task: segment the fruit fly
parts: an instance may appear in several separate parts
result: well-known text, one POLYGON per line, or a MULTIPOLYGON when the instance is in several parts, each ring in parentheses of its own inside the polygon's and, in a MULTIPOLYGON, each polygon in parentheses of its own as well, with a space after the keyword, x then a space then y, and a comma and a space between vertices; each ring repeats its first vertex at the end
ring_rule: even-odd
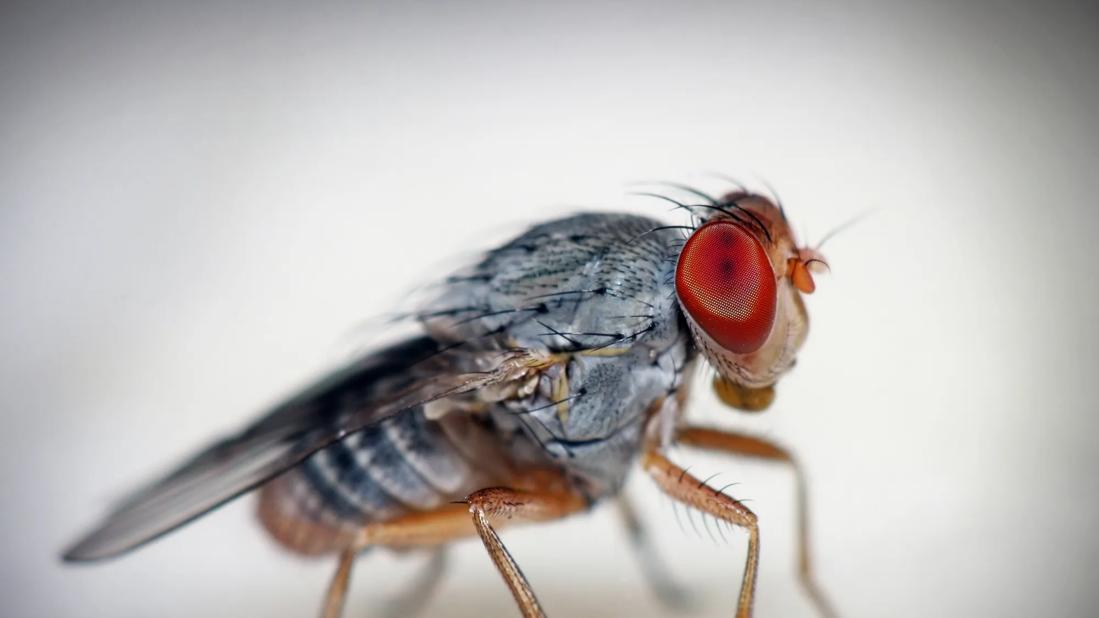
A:
MULTIPOLYGON (((258 519, 279 544, 302 555, 333 555, 338 562, 320 613, 327 618, 341 615, 353 561, 365 548, 438 548, 463 537, 479 536, 525 618, 545 616, 531 586, 497 534, 507 524, 561 519, 618 496, 631 468, 638 464, 670 498, 747 532, 747 554, 735 615, 751 616, 760 555, 758 518, 744 503, 698 479, 666 454, 674 443, 742 456, 789 462, 797 473, 800 518, 800 578, 822 614, 831 613, 812 581, 808 557, 803 478, 788 451, 762 438, 690 424, 684 414, 692 368, 705 361, 714 369, 713 387, 721 401, 736 409, 757 411, 772 403, 776 381, 793 366, 809 324, 802 296, 814 291, 813 271, 824 263, 815 250, 797 245, 783 209, 768 197, 741 189, 716 198, 680 185, 701 203, 684 204, 654 193, 691 213, 690 225, 669 226, 644 216, 588 212, 538 224, 444 280, 435 295, 409 316, 419 324, 419 334, 361 356, 282 403, 237 434, 217 442, 116 505, 99 526, 64 553, 66 561, 92 561, 119 555, 168 533, 244 493, 259 489, 258 519)), ((645 543, 632 510, 623 509, 637 545, 645 543)))

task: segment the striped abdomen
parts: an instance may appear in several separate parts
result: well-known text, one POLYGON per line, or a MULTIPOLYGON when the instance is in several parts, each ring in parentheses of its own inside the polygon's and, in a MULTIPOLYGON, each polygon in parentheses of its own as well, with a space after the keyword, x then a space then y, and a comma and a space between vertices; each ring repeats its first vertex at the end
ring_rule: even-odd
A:
POLYGON ((260 518, 270 533, 291 550, 306 554, 328 553, 347 547, 365 524, 387 520, 414 511, 428 511, 464 497, 475 490, 501 482, 506 476, 506 463, 496 449, 489 430, 467 415, 451 414, 437 421, 426 419, 422 408, 414 408, 394 416, 319 451, 301 464, 264 486, 260 499, 260 518))

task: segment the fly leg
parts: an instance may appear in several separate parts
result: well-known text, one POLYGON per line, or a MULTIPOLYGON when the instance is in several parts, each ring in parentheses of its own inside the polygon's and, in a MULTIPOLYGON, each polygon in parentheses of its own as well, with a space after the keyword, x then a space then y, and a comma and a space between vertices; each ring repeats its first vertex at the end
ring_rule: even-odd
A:
POLYGON ((587 508, 589 503, 582 495, 569 491, 566 484, 555 474, 532 473, 515 477, 512 481, 528 490, 493 487, 474 492, 462 503, 445 504, 432 511, 408 513, 390 520, 367 525, 356 536, 353 548, 344 552, 326 600, 324 618, 338 618, 353 558, 365 546, 380 546, 402 549, 439 546, 474 534, 479 535, 516 599, 524 618, 544 618, 544 614, 521 571, 498 537, 495 528, 513 523, 545 521, 559 519, 587 508))
POLYGON ((745 529, 748 533, 748 548, 745 568, 741 584, 736 613, 736 618, 751 618, 759 557, 759 531, 756 515, 738 500, 710 488, 656 450, 651 448, 646 450, 641 465, 665 493, 688 506, 745 529))
POLYGON ((340 553, 337 569, 328 587, 320 618, 341 618, 353 562, 355 558, 364 548, 372 546, 383 546, 401 550, 425 547, 433 548, 440 555, 443 550, 441 546, 453 540, 473 535, 475 531, 464 504, 446 504, 433 511, 412 512, 388 521, 372 523, 361 529, 350 544, 340 553))
POLYGON ((388 600, 383 613, 390 618, 396 618, 413 616, 422 612, 441 580, 444 573, 447 561, 446 549, 442 546, 431 551, 429 560, 417 577, 416 581, 404 591, 388 600))
POLYGON ((794 473, 796 485, 798 568, 798 578, 820 615, 827 618, 834 618, 836 613, 814 579, 810 553, 807 485, 804 473, 793 455, 782 447, 765 439, 738 433, 698 427, 686 427, 677 434, 677 441, 682 444, 702 449, 753 458, 783 462, 790 465, 794 473))
MULTIPOLYGON (((388 616, 411 616, 421 611, 429 598, 431 592, 439 582, 445 566, 445 549, 439 548, 433 551, 425 572, 408 591, 391 601, 386 612, 388 616)), ((338 618, 342 617, 353 561, 362 548, 351 548, 340 552, 337 569, 330 583, 321 612, 321 618, 338 618)))
POLYGON ((337 568, 328 588, 320 616, 324 618, 339 618, 342 614, 353 562, 361 548, 356 546, 344 550, 340 553, 337 568))
POLYGON ((665 569, 651 538, 640 520, 635 508, 625 494, 620 494, 617 500, 617 506, 632 547, 640 560, 643 573, 652 586, 658 599, 667 606, 674 609, 685 609, 691 606, 690 595, 665 569))
POLYGON ((498 487, 480 490, 470 495, 467 501, 474 525, 492 559, 512 593, 524 618, 545 618, 545 614, 538 602, 533 591, 518 565, 498 536, 491 522, 515 519, 530 521, 543 521, 561 518, 586 508, 588 502, 578 494, 564 491, 558 492, 547 491, 541 492, 523 491, 498 487))

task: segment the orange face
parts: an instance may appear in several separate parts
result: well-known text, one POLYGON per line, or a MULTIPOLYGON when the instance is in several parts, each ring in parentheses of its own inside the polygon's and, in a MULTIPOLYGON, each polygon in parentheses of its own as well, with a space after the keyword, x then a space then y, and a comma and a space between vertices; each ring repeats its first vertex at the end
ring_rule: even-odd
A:
POLYGON ((733 193, 712 208, 713 214, 694 230, 686 242, 678 258, 675 281, 677 295, 698 346, 723 379, 735 385, 749 389, 771 387, 791 365, 805 337, 808 321, 801 295, 811 293, 815 288, 809 266, 822 261, 813 250, 797 246, 783 212, 768 199, 754 194, 733 193))

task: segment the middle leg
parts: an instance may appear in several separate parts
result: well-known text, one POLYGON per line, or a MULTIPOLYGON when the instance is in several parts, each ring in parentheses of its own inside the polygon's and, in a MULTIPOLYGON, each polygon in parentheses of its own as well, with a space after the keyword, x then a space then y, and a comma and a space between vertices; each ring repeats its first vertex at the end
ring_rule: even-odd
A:
POLYGON ((561 518, 586 509, 590 504, 581 494, 569 491, 564 486, 549 484, 553 489, 539 490, 523 490, 498 487, 483 489, 469 495, 464 503, 448 504, 434 511, 407 514, 389 521, 370 524, 363 529, 357 541, 358 548, 373 545, 401 548, 419 547, 443 544, 462 537, 478 534, 512 593, 524 618, 544 618, 544 614, 528 582, 495 531, 497 527, 514 523, 547 521, 561 518))
POLYGON ((516 562, 504 545, 492 525, 492 521, 517 518, 528 521, 543 521, 561 518, 587 508, 587 502, 579 493, 563 491, 531 492, 498 487, 481 490, 470 495, 467 501, 474 525, 491 557, 512 593, 524 618, 545 618, 545 614, 537 600, 529 583, 516 562))

